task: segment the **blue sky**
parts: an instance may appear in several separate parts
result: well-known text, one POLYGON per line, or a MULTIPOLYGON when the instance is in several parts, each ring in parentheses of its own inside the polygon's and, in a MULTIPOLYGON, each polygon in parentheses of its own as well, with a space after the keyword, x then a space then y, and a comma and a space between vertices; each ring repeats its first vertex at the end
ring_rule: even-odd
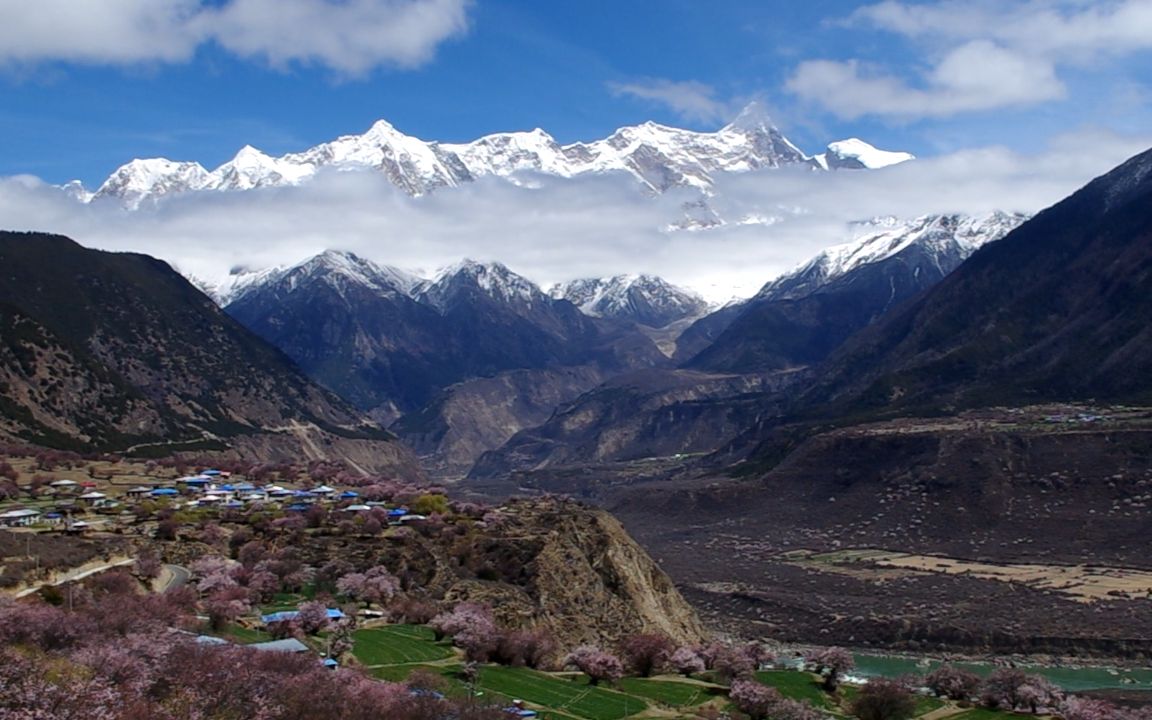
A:
POLYGON ((218 166, 247 143, 276 156, 366 128, 379 117, 424 140, 466 141, 491 132, 542 127, 562 142, 597 139, 620 126, 650 120, 697 129, 716 129, 748 99, 764 101, 782 128, 804 151, 817 152, 829 141, 852 136, 926 157, 977 147, 1002 146, 1022 152, 1038 152, 1063 134, 1091 129, 1141 133, 1152 118, 1152 2, 1083 0, 927 2, 616 0, 537 2, 533 0, 176 0, 108 0, 101 2, 0 0, 0 120, 0 175, 31 174, 56 184, 77 177, 92 187, 130 158, 160 156, 218 166))
POLYGON ((78 0, 0 0, 0 227, 62 232, 91 247, 148 252, 203 280, 225 281, 231 268, 294 263, 329 247, 350 250, 377 261, 424 273, 463 258, 501 261, 539 283, 638 272, 653 272, 719 300, 754 293, 762 284, 831 245, 851 240, 861 219, 948 212, 1039 211, 1152 143, 1152 0, 78 0), (600 139, 619 127, 650 121, 702 130, 718 129, 751 99, 764 103, 786 135, 810 154, 832 141, 856 135, 884 149, 913 151, 918 160, 866 173, 751 172, 718 178, 709 203, 732 222, 701 232, 670 231, 693 196, 676 191, 652 197, 627 178, 609 175, 525 185, 491 179, 411 198, 374 173, 337 173, 298 187, 239 193, 190 193, 133 214, 107 203, 82 204, 50 187, 78 177, 92 190, 132 157, 194 160, 213 170, 248 143, 274 156, 365 130, 379 118, 420 139, 462 142, 493 132, 542 128, 562 142, 600 139), (773 218, 772 224, 744 224, 746 217, 773 218))

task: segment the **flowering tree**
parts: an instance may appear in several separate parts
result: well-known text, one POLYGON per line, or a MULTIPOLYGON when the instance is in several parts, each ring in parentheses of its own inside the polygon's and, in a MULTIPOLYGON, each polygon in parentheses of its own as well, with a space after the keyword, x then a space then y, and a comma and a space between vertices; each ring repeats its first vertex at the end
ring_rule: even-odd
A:
POLYGON ((235 585, 215 590, 204 602, 204 608, 213 630, 219 630, 229 623, 234 621, 252 610, 246 590, 235 585))
POLYGON ((1044 677, 1037 675, 1029 675, 1026 682, 1017 690, 1018 698, 1022 706, 1028 707, 1033 714, 1037 714, 1040 708, 1048 708, 1057 706, 1063 700, 1063 691, 1044 677))
POLYGON ((925 684, 936 696, 943 696, 953 700, 966 700, 974 696, 981 683, 981 678, 974 673, 949 665, 942 665, 928 674, 925 679, 925 684))
POLYGON ((614 655, 594 646, 587 645, 575 648, 564 661, 564 666, 575 666, 589 677, 590 684, 594 686, 603 681, 613 682, 620 679, 623 675, 623 666, 620 660, 614 655))
POLYGON ((1066 720, 1128 720, 1129 714, 1109 702, 1096 699, 1069 696, 1063 702, 1060 708, 1060 715, 1066 720))
POLYGON ((824 687, 830 692, 835 691, 843 675, 855 666, 854 658, 846 649, 838 647, 829 647, 812 651, 805 655, 805 661, 816 673, 824 676, 824 687))
POLYGON ((381 605, 385 604, 399 591, 400 585, 399 580, 383 566, 376 566, 363 573, 349 573, 340 578, 336 584, 338 592, 353 598, 363 601, 368 605, 375 603, 381 605))
POLYGON ((429 624, 438 637, 451 636, 455 644, 463 649, 467 658, 472 661, 487 661, 490 655, 498 650, 501 635, 489 608, 475 603, 460 603, 449 612, 441 613, 432 619, 429 624))
POLYGON ((772 720, 826 720, 824 715, 809 703, 791 699, 784 699, 773 707, 771 714, 772 720))
POLYGON ((472 624, 478 622, 484 622, 491 617, 490 609, 485 606, 476 603, 464 602, 457 605, 450 611, 440 613, 431 619, 428 624, 436 634, 437 639, 447 636, 454 636, 472 624))
POLYGON ((992 709, 1005 709, 1014 710, 1024 702, 1019 690, 1029 682, 1029 676, 1024 671, 1016 668, 997 668, 985 680, 981 689, 981 702, 986 706, 992 709))
POLYGON ((356 621, 352 618, 344 618, 330 624, 327 649, 330 657, 338 658, 351 651, 354 644, 353 634, 356 628, 356 621))
POLYGON ((622 654, 630 669, 642 677, 648 677, 660 670, 668 663, 674 648, 672 641, 666 636, 662 634, 637 634, 629 637, 622 643, 621 648, 622 654))
POLYGON ((725 643, 711 649, 712 653, 712 668, 722 680, 730 680, 748 675, 754 671, 755 665, 752 659, 739 647, 725 643))
POLYGON ((735 706, 754 720, 763 720, 768 717, 774 720, 823 720, 822 714, 808 703, 782 697, 778 691, 773 688, 769 688, 751 679, 738 679, 732 682, 729 697, 735 706))
POLYGON ((237 551, 237 559, 246 567, 253 567, 265 559, 268 554, 268 548, 262 541, 256 540, 252 540, 241 545, 237 551))
POLYGON ((685 646, 678 649, 674 652, 670 658, 670 664, 674 667, 677 672, 686 677, 698 673, 702 672, 706 669, 704 661, 696 651, 690 647, 685 646))
POLYGON ((777 690, 750 679, 737 679, 731 685, 729 697, 733 704, 742 712, 748 715, 754 720, 764 720, 783 699, 777 690))
POLYGON ((301 630, 308 634, 315 634, 326 628, 330 624, 326 604, 316 601, 309 601, 301 604, 298 609, 298 613, 295 620, 301 630))
POLYGON ((247 586, 254 600, 259 601, 264 601, 270 599, 274 594, 278 592, 281 586, 281 582, 279 578, 272 573, 265 570, 257 570, 250 574, 247 581, 247 586))

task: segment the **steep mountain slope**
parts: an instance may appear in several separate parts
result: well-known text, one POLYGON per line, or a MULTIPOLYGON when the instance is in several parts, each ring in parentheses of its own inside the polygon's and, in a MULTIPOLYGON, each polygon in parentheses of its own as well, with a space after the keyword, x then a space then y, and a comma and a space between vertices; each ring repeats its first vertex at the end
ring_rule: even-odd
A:
POLYGON ((832 359, 820 385, 805 398, 806 403, 833 401, 873 412, 927 410, 952 405, 997 404, 1053 399, 1091 398, 1139 402, 1152 401, 1152 331, 1148 323, 1152 307, 1152 153, 1138 155, 1016 229, 1003 240, 977 251, 962 267, 915 304, 887 318, 857 338, 832 359))
POLYGON ((605 372, 592 365, 560 368, 510 370, 491 377, 473 378, 442 389, 428 404, 396 421, 389 429, 417 453, 429 474, 437 478, 456 479, 463 477, 482 454, 500 447, 519 431, 540 425, 550 418, 558 406, 571 401, 598 385, 604 378, 605 372))
POLYGON ((1152 634, 1133 625, 1145 600, 1143 590, 1105 588, 1091 604, 1059 595, 1075 584, 1062 580, 1069 566, 1113 566, 1108 577, 1122 577, 1129 567, 1147 568, 1148 501, 1152 478, 1152 416, 1146 407, 1152 399, 1152 150, 1137 156, 978 251, 939 284, 854 336, 825 362, 812 388, 789 402, 790 411, 765 416, 710 467, 727 464, 732 473, 700 475, 699 470, 622 494, 613 509, 655 555, 671 559, 665 566, 678 582, 693 584, 693 597, 741 619, 747 627, 779 629, 781 636, 910 648, 964 647, 978 651, 1134 655, 1147 652, 1152 634), (994 580, 1002 565, 983 578, 941 571, 953 557, 1047 568, 1039 583, 994 580), (874 561, 876 551, 927 556, 919 571, 894 575, 888 564, 874 561), (797 562, 797 547, 859 560, 848 565, 797 562))
POLYGON ((555 285, 548 292, 553 298, 569 300, 587 315, 635 322, 654 328, 662 328, 673 322, 702 313, 707 307, 705 301, 693 292, 677 287, 656 276, 642 275, 620 275, 609 278, 592 278, 573 280, 555 285))
MULTIPOLYGON (((711 452, 755 422, 764 409, 763 394, 778 391, 803 379, 804 373, 786 372, 758 375, 713 374, 681 370, 645 370, 614 377, 571 402, 561 405, 545 423, 520 431, 498 449, 481 456, 469 474, 470 479, 506 478, 514 473, 544 469, 579 468, 597 464, 652 459, 711 452)), ((571 493, 574 488, 547 487, 571 493)))
POLYGON ((665 358, 646 337, 626 325, 586 316, 568 301, 552 299, 531 282, 499 263, 484 264, 466 260, 443 271, 437 278, 414 291, 416 299, 439 310, 445 324, 445 336, 453 338, 458 351, 464 377, 489 376, 508 369, 571 366, 593 363, 612 369, 627 369, 664 364, 665 358))
POLYGON ((5 331, 0 336, 0 428, 9 435, 51 445, 122 451, 137 445, 237 448, 251 454, 313 456, 324 440, 337 455, 341 444, 370 443, 379 467, 412 466, 412 460, 380 427, 370 423, 341 401, 308 381, 282 353, 267 345, 231 319, 165 263, 146 256, 90 251, 61 236, 0 232, 0 321, 5 331))
POLYGON ((978 247, 1002 236, 1024 220, 1022 216, 997 213, 979 218, 951 215, 927 216, 903 223, 890 218, 870 222, 871 231, 855 241, 828 249, 797 270, 768 283, 738 313, 705 322, 686 339, 685 348, 696 334, 714 333, 716 326, 731 316, 730 323, 710 345, 685 362, 685 367, 720 372, 752 372, 816 364, 853 334, 904 301, 940 281, 978 247))
POLYGON ((455 358, 443 348, 442 318, 435 310, 407 296, 415 280, 401 272, 375 264, 348 253, 329 251, 284 270, 276 271, 240 289, 226 308, 228 314, 291 357, 310 377, 363 410, 371 410, 380 420, 392 420, 400 411, 412 409, 428 401, 436 387, 458 380, 455 358))
POLYGON ((903 223, 888 218, 867 224, 871 231, 852 243, 830 248, 796 271, 768 283, 752 301, 724 308, 694 323, 677 340, 677 358, 694 348, 701 348, 679 372, 653 371, 614 378, 563 406, 541 426, 520 431, 501 448, 480 458, 470 476, 488 479, 511 472, 663 456, 686 452, 711 452, 779 410, 780 398, 771 394, 787 388, 795 388, 812 376, 810 370, 855 332, 915 294, 937 282, 980 245, 995 239, 1022 221, 1022 217, 996 213, 986 217, 930 216, 903 223))
POLYGON ((234 290, 227 312, 293 358, 313 379, 380 419, 390 421, 431 401, 441 389, 473 378, 493 376, 509 370, 551 369, 594 365, 606 370, 657 365, 667 361, 644 335, 626 325, 585 316, 570 303, 547 296, 532 283, 502 265, 465 261, 441 272, 434 280, 422 281, 397 270, 375 264, 351 254, 330 251, 288 269, 266 274, 234 290))
POLYGON ((457 186, 484 176, 508 177, 520 173, 539 173, 565 178, 591 174, 622 173, 632 176, 652 193, 678 186, 710 189, 717 174, 805 164, 821 169, 878 167, 912 158, 905 153, 887 153, 855 140, 833 143, 819 159, 807 157, 780 133, 761 106, 752 103, 730 124, 715 132, 696 132, 649 123, 619 129, 603 140, 561 146, 543 130, 493 134, 466 144, 428 142, 404 134, 380 119, 363 135, 348 135, 300 152, 273 158, 247 145, 231 160, 210 172, 195 162, 176 162, 161 158, 135 160, 117 169, 93 194, 80 187, 69 188, 69 195, 84 201, 110 199, 132 208, 181 192, 228 191, 301 184, 322 171, 377 171, 406 194, 422 195, 440 188, 457 186))

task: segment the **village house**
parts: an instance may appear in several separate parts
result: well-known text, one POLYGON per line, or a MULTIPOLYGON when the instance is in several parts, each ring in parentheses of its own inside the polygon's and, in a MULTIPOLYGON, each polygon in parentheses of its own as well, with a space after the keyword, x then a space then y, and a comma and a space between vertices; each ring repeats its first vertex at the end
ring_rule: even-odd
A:
POLYGON ((23 527, 31 525, 39 521, 42 513, 38 510, 25 508, 23 509, 14 509, 0 514, 0 525, 8 527, 23 527))

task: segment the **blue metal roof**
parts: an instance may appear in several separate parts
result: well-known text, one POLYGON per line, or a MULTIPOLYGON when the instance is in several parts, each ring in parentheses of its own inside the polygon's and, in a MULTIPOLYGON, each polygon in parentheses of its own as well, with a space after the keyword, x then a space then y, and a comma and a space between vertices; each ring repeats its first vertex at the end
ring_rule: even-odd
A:
MULTIPOLYGON (((261 616, 262 623, 271 623, 291 620, 297 617, 299 613, 298 611, 281 611, 261 616)), ((338 608, 327 608, 327 617, 330 619, 341 619, 347 616, 338 608)))

